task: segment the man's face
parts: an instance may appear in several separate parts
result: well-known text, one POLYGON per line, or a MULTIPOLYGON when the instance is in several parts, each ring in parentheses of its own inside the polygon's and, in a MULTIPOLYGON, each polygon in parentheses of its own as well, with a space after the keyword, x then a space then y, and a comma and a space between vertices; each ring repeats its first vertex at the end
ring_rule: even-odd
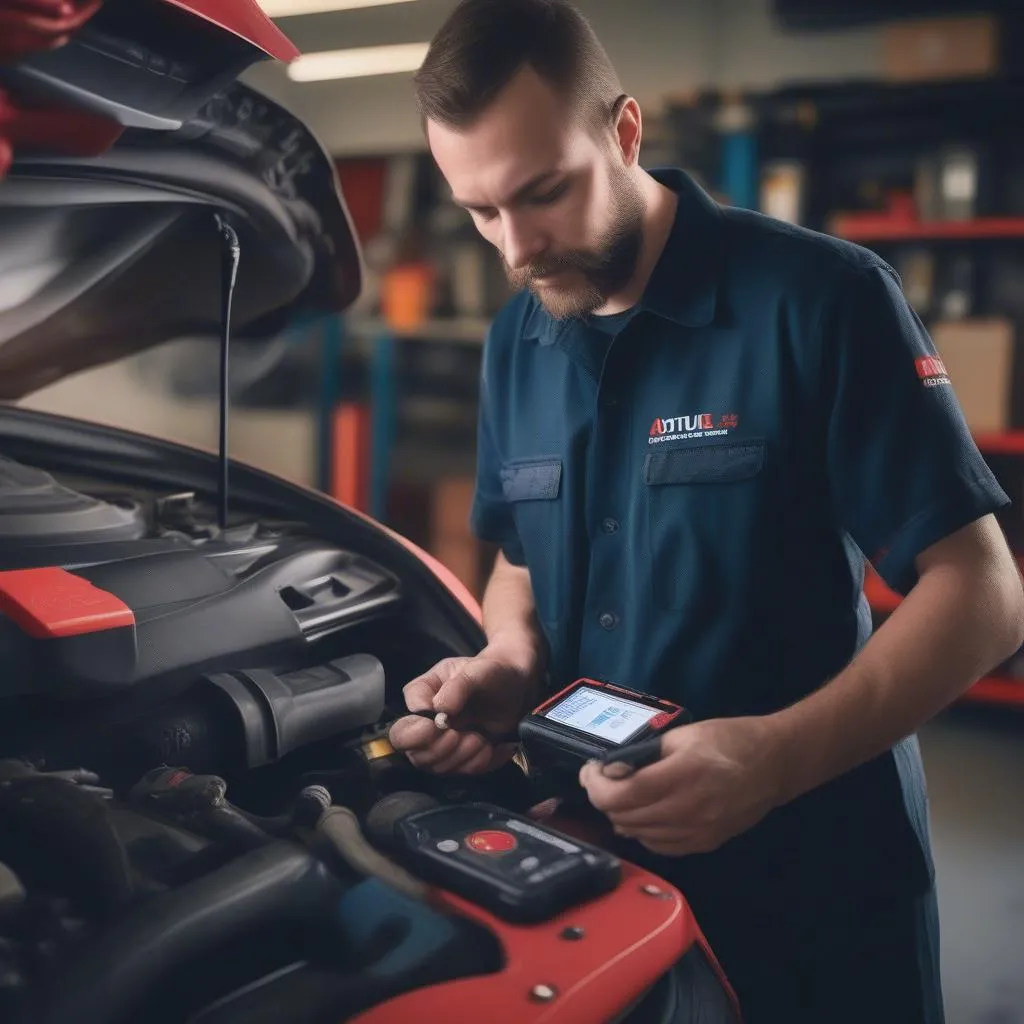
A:
POLYGON ((528 287, 555 318, 581 317, 595 311, 627 284, 635 271, 642 235, 643 202, 610 132, 601 137, 578 118, 571 117, 560 99, 531 69, 524 69, 470 128, 458 131, 431 122, 427 127, 431 151, 458 204, 468 209, 481 235, 499 250, 510 284, 516 291, 528 287))

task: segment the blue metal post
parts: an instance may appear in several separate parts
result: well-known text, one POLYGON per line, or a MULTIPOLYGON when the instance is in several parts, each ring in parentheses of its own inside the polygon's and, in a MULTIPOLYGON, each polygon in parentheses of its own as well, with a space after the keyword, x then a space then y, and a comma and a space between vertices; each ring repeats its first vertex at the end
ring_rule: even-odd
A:
POLYGON ((719 111, 716 119, 721 138, 721 187, 732 206, 755 210, 759 207, 760 179, 755 113, 752 107, 737 96, 725 102, 719 111))
POLYGON ((318 490, 330 494, 333 460, 334 415, 341 396, 341 369, 344 335, 342 316, 328 316, 320 321, 321 335, 320 385, 317 409, 317 457, 316 476, 318 490))
POLYGON ((380 522, 386 522, 388 511, 388 496, 390 477, 391 452, 397 428, 397 416, 395 356, 395 339, 391 332, 383 331, 376 338, 373 345, 371 363, 371 429, 372 445, 370 491, 370 514, 380 522))

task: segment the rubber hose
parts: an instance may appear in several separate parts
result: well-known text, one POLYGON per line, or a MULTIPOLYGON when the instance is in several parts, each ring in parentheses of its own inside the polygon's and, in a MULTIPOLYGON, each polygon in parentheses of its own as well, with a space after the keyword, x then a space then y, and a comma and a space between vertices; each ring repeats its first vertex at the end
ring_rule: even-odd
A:
POLYGON ((346 862, 361 875, 376 877, 393 888, 414 899, 422 901, 426 899, 429 891, 426 885, 380 853, 366 840, 355 814, 346 807, 333 806, 326 809, 317 821, 316 830, 327 838, 346 862))
POLYGON ((206 828, 204 830, 209 838, 216 840, 224 840, 241 849, 249 850, 263 846, 273 841, 271 835, 255 824, 246 816, 230 805, 209 808, 201 814, 199 819, 206 828))
POLYGON ((12 915, 19 911, 26 898, 26 892, 18 875, 5 864, 0 861, 0 922, 4 921, 8 915, 12 915))
POLYGON ((134 881, 126 850, 115 829, 105 802, 70 782, 40 774, 27 774, 0 785, 0 854, 30 888, 36 879, 59 877, 58 887, 69 896, 89 915, 104 918, 115 912, 132 897, 134 881))
POLYGON ((287 842, 276 842, 243 855, 209 875, 145 901, 90 938, 70 960, 37 981, 12 1024, 137 1024, 140 1005, 158 982, 165 982, 175 971, 204 959, 214 966, 218 949, 267 924, 308 924, 332 912, 343 885, 310 852, 287 842))

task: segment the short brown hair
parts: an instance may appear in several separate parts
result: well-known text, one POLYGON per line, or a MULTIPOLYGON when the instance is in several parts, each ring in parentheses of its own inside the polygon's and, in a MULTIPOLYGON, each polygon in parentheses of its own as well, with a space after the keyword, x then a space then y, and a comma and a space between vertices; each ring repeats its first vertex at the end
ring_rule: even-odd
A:
POLYGON ((530 67, 572 106, 573 111, 591 115, 599 125, 609 120, 623 94, 618 74, 586 18, 566 0, 463 0, 438 31, 415 78, 416 99, 422 119, 457 129, 471 126, 522 68, 530 67))

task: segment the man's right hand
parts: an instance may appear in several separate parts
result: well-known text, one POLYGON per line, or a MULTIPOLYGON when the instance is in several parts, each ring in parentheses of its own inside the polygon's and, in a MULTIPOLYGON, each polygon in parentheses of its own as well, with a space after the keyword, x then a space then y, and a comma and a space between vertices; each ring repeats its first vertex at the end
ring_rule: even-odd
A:
POLYGON ((437 773, 476 774, 496 769, 512 758, 516 750, 516 743, 493 744, 484 737, 506 734, 514 731, 523 715, 529 711, 536 696, 538 684, 532 658, 513 656, 486 647, 477 656, 445 659, 421 676, 408 683, 403 692, 409 710, 445 712, 449 720, 448 729, 440 730, 429 718, 408 716, 399 719, 390 727, 389 738, 395 749, 403 751, 417 768, 437 773))

